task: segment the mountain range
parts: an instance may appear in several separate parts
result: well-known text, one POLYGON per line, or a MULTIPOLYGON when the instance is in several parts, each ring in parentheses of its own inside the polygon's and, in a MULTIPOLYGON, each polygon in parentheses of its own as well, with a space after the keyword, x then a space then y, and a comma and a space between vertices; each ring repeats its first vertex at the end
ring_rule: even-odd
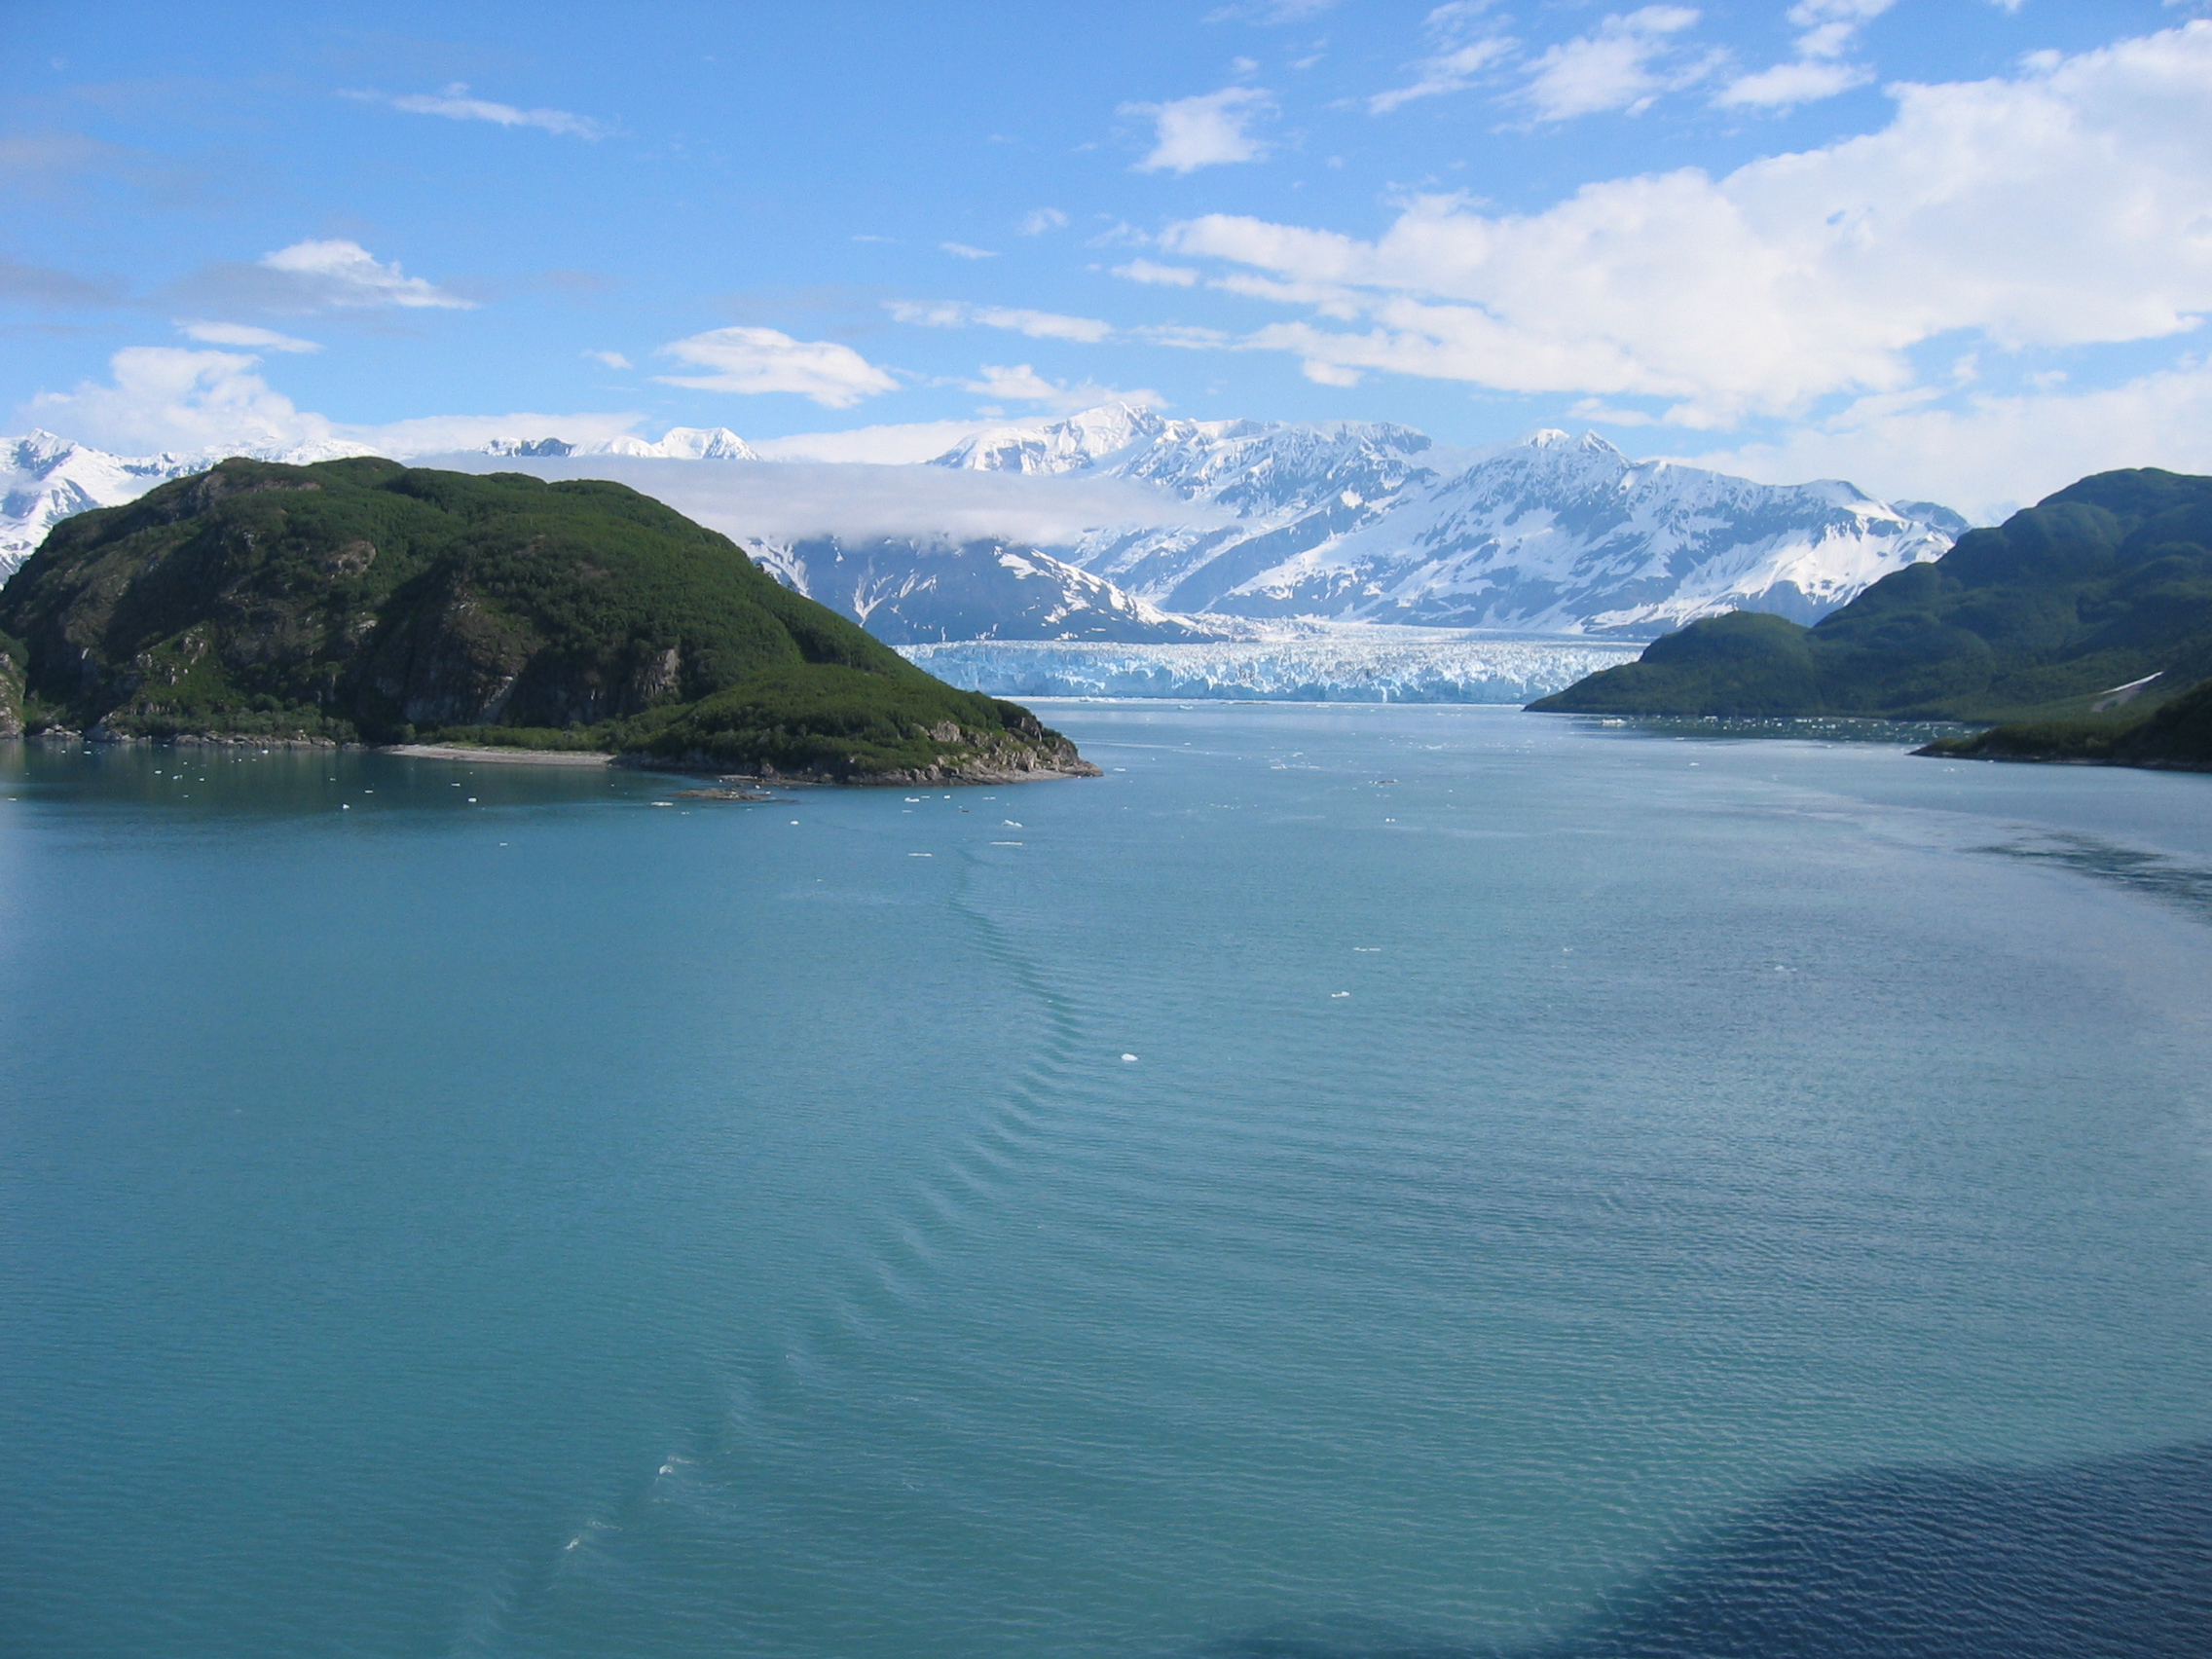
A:
MULTIPOLYGON (((1958 515, 1927 502, 1885 503, 1836 480, 1774 487, 1666 461, 1634 461, 1600 437, 1546 430, 1490 449, 1450 449, 1408 427, 1378 423, 1194 422, 1118 403, 1051 423, 1010 425, 978 433, 923 465, 967 472, 1120 481, 1158 494, 1167 508, 1143 524, 1106 522, 1055 542, 956 535, 923 524, 896 535, 758 535, 723 523, 777 578, 900 645, 965 639, 1162 642, 1234 639, 1295 617, 1633 640, 1738 608, 1814 622, 1894 571, 1940 556, 1968 527, 1958 515)), ((38 432, 0 442, 0 573, 20 561, 58 520, 208 465, 209 457, 121 458, 38 432)), ((596 456, 772 465, 727 429, 674 428, 658 444, 626 437, 580 445, 550 437, 498 439, 477 452, 520 465, 596 456)), ((328 446, 258 457, 297 464, 346 452, 328 446)))

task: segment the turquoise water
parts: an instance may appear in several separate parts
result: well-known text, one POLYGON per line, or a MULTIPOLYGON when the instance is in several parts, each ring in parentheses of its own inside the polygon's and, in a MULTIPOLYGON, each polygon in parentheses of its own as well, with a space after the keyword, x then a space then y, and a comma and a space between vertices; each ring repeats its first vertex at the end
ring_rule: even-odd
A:
POLYGON ((2212 1627, 2212 777, 1932 762, 1881 745, 1704 740, 1476 708, 1067 705, 1051 710, 1107 777, 994 791, 810 793, 767 806, 683 802, 650 776, 277 752, 0 750, 0 1650, 149 1659, 436 1655, 1040 1656, 2201 1654, 2212 1627))

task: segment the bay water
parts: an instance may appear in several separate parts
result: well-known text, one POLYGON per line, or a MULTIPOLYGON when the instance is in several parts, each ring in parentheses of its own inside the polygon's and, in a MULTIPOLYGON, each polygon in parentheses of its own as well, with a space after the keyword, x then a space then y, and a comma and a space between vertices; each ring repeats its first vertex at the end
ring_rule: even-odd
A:
POLYGON ((775 803, 704 802, 646 773, 292 751, 0 748, 0 1652, 167 1659, 442 1655, 1261 1658, 2203 1654, 2212 1626, 2212 777, 1915 759, 1895 744, 1712 738, 1473 707, 1098 704, 1045 707, 1106 776, 1003 789, 789 791, 775 803))

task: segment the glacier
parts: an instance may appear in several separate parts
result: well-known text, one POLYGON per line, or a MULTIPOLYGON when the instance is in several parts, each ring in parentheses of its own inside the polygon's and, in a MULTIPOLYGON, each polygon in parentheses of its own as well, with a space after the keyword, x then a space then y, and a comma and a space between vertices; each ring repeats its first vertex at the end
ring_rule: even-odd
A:
POLYGON ((1388 626, 1309 629, 1294 637, 1157 645, 991 640, 900 645, 905 659, 959 687, 1006 697, 1069 697, 1493 704, 1519 705, 1563 688, 1589 675, 1634 659, 1642 647, 1637 643, 1502 637, 1388 626))

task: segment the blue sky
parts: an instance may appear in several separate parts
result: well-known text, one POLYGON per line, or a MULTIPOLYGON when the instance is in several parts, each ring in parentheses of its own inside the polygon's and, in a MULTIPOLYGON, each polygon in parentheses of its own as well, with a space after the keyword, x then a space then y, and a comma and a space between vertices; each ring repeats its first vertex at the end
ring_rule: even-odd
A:
POLYGON ((2212 303, 2212 34, 2200 5, 2142 0, 1738 0, 1701 5, 1229 3, 1031 6, 133 6, 16 0, 0 109, 0 313, 11 421, 130 451, 351 438, 418 451, 485 438, 726 425, 795 452, 904 460, 992 417, 1033 419, 1124 393, 1193 418, 1396 420, 1466 445, 1551 424, 1596 427, 1634 453, 1692 456, 1777 480, 1826 474, 1984 512, 2110 464, 2212 467, 2212 373, 2196 324, 2212 303))

